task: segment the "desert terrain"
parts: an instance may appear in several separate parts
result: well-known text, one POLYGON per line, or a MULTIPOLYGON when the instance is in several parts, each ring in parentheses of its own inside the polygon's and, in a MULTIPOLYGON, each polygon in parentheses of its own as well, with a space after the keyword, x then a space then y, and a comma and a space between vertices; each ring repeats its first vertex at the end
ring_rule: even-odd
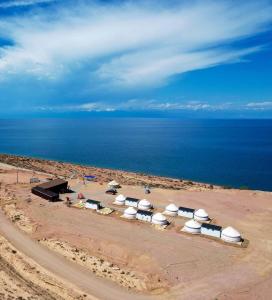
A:
MULTIPOLYGON (((126 172, 79 166, 71 164, 1 155, 0 176, 1 187, 0 192, 1 207, 7 218, 30 238, 49 251, 84 269, 114 290, 121 292, 125 290, 123 299, 234 299, 270 299, 272 288, 272 193, 268 192, 230 189, 182 180, 137 174, 126 172), (113 179, 120 181, 121 187, 118 192, 124 195, 141 199, 146 198, 154 205, 155 211, 162 212, 167 204, 174 203, 178 206, 196 208, 205 208, 214 223, 223 227, 234 226, 250 244, 244 248, 235 246, 211 239, 186 234, 179 232, 186 220, 180 217, 169 217, 170 225, 164 230, 158 230, 150 224, 137 221, 127 221, 120 217, 124 208, 113 205, 114 196, 105 194, 108 182, 113 179), (67 179, 72 190, 83 193, 86 198, 102 201, 103 205, 116 209, 112 214, 104 216, 89 210, 67 207, 63 201, 52 203, 31 194, 30 190, 35 184, 29 184, 31 176, 42 180, 62 176, 67 179), (97 176, 95 181, 84 184, 80 177, 84 174, 97 176), (143 186, 148 183, 152 188, 150 195, 145 195, 143 186)), ((63 283, 66 289, 71 289, 76 293, 72 298, 88 296, 86 291, 75 290, 73 285, 63 283)), ((27 289, 27 284, 20 282, 20 288, 24 290, 23 300, 35 293, 27 289)), ((12 255, 6 256, 1 252, 1 260, 11 264, 12 255)), ((8 273, 4 267, 1 274, 8 286, 8 273)), ((51 272, 49 276, 56 276, 61 283, 61 275, 51 272)), ((77 193, 69 195, 76 203, 77 193)), ((1 293, 8 299, 8 292, 2 289, 1 293)), ((52 299, 61 299, 57 292, 52 299)), ((113 294, 104 299, 115 299, 113 294)), ((18 290, 17 297, 21 296, 22 291, 18 290)), ((5 243, 10 243, 4 238, 5 243)))

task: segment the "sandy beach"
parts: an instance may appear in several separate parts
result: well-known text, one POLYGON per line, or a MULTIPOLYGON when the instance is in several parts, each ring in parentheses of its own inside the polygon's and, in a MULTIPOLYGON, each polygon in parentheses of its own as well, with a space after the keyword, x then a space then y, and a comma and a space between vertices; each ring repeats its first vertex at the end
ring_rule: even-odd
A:
MULTIPOLYGON (((272 193, 259 191, 228 189, 222 187, 176 179, 167 178, 82 166, 59 162, 5 155, 0 155, 1 206, 6 216, 17 227, 42 246, 87 270, 96 277, 108 282, 112 289, 130 291, 132 299, 137 296, 160 299, 268 299, 271 293, 272 273, 272 193), (174 203, 178 206, 205 208, 214 223, 223 227, 234 226, 249 242, 248 247, 242 248, 200 236, 187 235, 180 232, 186 220, 180 217, 169 217, 170 225, 164 230, 158 230, 150 224, 137 221, 127 221, 120 217, 124 209, 113 205, 114 196, 105 194, 108 182, 114 179, 121 183, 120 194, 141 199, 146 198, 153 204, 155 212, 162 212, 167 204, 174 203), (83 193, 85 197, 100 201, 106 206, 115 209, 113 213, 105 216, 89 210, 68 207, 62 202, 51 203, 30 193, 30 189, 36 184, 29 184, 31 176, 42 180, 62 176, 67 179, 72 190, 83 193), (83 174, 96 176, 96 181, 83 184, 81 178, 83 174), (152 188, 151 194, 145 196, 143 186, 148 183, 152 188)), ((20 288, 31 294, 23 283, 20 288)), ((75 289, 68 284, 64 284, 67 289, 75 289)), ((77 291, 76 299, 84 294, 77 291)), ((76 202, 76 194, 69 196, 76 202)), ((2 293, 7 297, 8 291, 3 290, 2 293)), ((62 299, 59 295, 53 299, 62 299)), ((1 252, 1 259, 6 254, 1 252)), ((10 257, 5 257, 10 264, 10 257)), ((19 289, 15 294, 20 295, 19 289)))

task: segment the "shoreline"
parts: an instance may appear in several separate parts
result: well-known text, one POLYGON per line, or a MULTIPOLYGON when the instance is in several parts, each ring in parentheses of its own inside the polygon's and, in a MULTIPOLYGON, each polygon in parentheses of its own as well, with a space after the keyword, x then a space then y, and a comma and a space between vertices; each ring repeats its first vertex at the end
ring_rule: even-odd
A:
POLYGON ((95 182, 106 183, 114 179, 122 184, 131 185, 148 185, 152 188, 161 188, 178 190, 182 189, 189 190, 201 190, 224 189, 239 189, 230 186, 226 187, 219 185, 188 180, 147 174, 147 173, 126 171, 117 169, 104 168, 86 165, 77 163, 60 161, 56 160, 31 157, 27 156, 0 153, 0 163, 8 164, 18 168, 22 168, 39 172, 49 173, 68 178, 74 174, 74 178, 79 178, 85 175, 92 175, 96 176, 95 182))
MULTIPOLYGON (((0 201, 7 218, 20 230, 43 247, 62 257, 68 264, 75 263, 77 268, 84 267, 84 272, 91 272, 90 276, 96 281, 102 281, 111 286, 114 292, 127 293, 136 297, 165 299, 168 295, 170 299, 189 299, 193 297, 208 300, 198 293, 199 284, 209 291, 209 295, 215 298, 219 295, 236 296, 245 288, 261 282, 261 289, 255 287, 246 294, 250 300, 255 292, 264 297, 270 293, 270 286, 265 283, 271 279, 272 269, 267 268, 271 254, 270 242, 271 230, 271 213, 270 206, 272 193, 234 189, 210 188, 197 183, 189 185, 171 179, 97 168, 92 168, 59 162, 11 156, 1 156, 5 163, 0 163, 1 186, 0 201), (117 216, 126 208, 121 208, 113 215, 103 216, 88 210, 81 210, 67 207, 64 202, 48 202, 34 195, 30 195, 30 188, 35 185, 30 183, 30 179, 36 177, 41 180, 64 176, 73 190, 77 193, 81 192, 87 198, 101 201, 107 208, 113 205, 114 196, 105 194, 109 177, 115 179, 120 178, 121 186, 119 193, 140 199, 145 197, 142 185, 146 180, 165 188, 154 188, 147 198, 154 206, 156 212, 161 212, 170 202, 183 207, 204 208, 209 214, 214 223, 223 227, 234 226, 251 244, 246 248, 229 246, 214 240, 180 233, 186 219, 170 217, 171 224, 163 232, 143 222, 126 222, 117 216), (97 181, 84 184, 79 178, 88 171, 97 176, 97 181), (223 286, 214 284, 217 278, 222 278, 224 282, 223 286), (69 179, 72 170, 77 170, 77 178, 69 179), (238 278, 236 286, 229 288, 234 278, 238 278), (12 161, 12 165, 6 164, 7 160, 12 161), (265 273, 258 274, 265 268, 265 273), (259 272, 250 271, 255 269, 259 272)), ((108 293, 106 299, 112 299, 108 293)), ((89 277, 86 284, 89 288, 89 277)), ((72 288, 68 281, 67 287, 72 288)), ((82 286, 80 281, 76 286, 82 286)))

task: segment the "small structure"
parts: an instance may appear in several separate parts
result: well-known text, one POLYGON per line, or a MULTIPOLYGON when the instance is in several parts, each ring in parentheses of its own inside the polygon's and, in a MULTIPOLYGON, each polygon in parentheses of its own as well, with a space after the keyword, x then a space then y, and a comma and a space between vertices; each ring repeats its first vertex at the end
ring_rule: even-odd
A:
POLYGON ((194 216, 195 209, 183 207, 179 207, 178 210, 178 216, 184 217, 192 219, 194 216))
POLYGON ((89 175, 85 175, 84 178, 86 181, 93 181, 96 177, 97 176, 89 175))
POLYGON ((30 184, 35 183, 39 183, 40 181, 40 179, 35 177, 31 177, 33 178, 30 178, 30 184))
POLYGON ((147 222, 151 222, 152 218, 152 212, 144 210, 139 209, 137 212, 136 217, 139 220, 147 222))
POLYGON ((208 221, 209 219, 208 213, 203 209, 199 209, 195 211, 194 215, 194 219, 198 220, 199 221, 208 221))
POLYGON ((125 204, 127 206, 129 206, 136 207, 137 209, 138 205, 139 199, 128 197, 126 197, 125 204))
POLYGON ((151 192, 149 186, 145 186, 144 189, 145 194, 150 194, 151 192))
POLYGON ((190 233, 195 234, 199 234, 201 231, 201 224, 196 221, 193 219, 190 220, 185 223, 185 225, 182 230, 187 232, 190 233))
POLYGON ((109 181, 108 186, 111 188, 115 188, 115 189, 120 187, 120 184, 116 181, 114 180, 110 182, 109 181))
POLYGON ((165 214, 171 216, 177 216, 178 212, 178 208, 175 204, 171 203, 172 204, 167 205, 165 210, 164 213, 165 214))
POLYGON ((135 208, 131 207, 127 207, 129 208, 125 209, 123 216, 124 218, 131 219, 135 219, 136 217, 137 212, 135 208))
POLYGON ((211 236, 218 238, 220 238, 221 234, 222 227, 217 225, 211 224, 207 224, 205 223, 201 225, 201 234, 211 236))
POLYGON ((85 204, 85 208, 96 210, 99 210, 101 207, 101 202, 99 201, 88 199, 85 204))
POLYGON ((150 202, 148 200, 144 199, 143 199, 139 201, 138 204, 138 209, 143 210, 148 210, 152 208, 150 207, 152 207, 150 202))
POLYGON ((241 235, 237 230, 232 227, 228 227, 224 229, 223 229, 221 233, 221 239, 227 242, 236 243, 240 242, 241 240, 241 235))
POLYGON ((125 203, 126 197, 123 195, 121 194, 116 197, 114 202, 113 203, 117 205, 125 205, 125 203))
POLYGON ((77 198, 80 199, 85 199, 84 195, 82 194, 84 193, 78 193, 78 194, 77 198))
POLYGON ((166 225, 168 223, 166 217, 161 213, 157 213, 153 215, 152 218, 152 222, 153 224, 162 225, 166 225))

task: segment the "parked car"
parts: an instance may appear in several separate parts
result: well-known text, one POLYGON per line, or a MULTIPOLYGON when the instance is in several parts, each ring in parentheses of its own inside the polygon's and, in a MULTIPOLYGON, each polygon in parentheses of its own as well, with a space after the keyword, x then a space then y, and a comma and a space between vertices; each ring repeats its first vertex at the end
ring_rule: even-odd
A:
POLYGON ((106 190, 105 194, 106 193, 107 194, 116 195, 117 193, 116 189, 111 188, 111 189, 106 190))

